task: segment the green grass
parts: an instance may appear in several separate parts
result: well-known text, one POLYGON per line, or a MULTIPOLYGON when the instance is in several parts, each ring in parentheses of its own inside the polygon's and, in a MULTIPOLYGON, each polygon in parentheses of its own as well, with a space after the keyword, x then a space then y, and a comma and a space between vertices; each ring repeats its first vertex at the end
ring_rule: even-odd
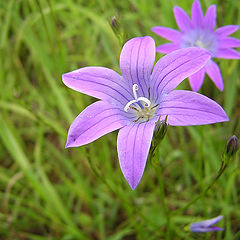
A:
MULTIPOLYGON (((158 44, 166 42, 151 32, 151 27, 158 25, 176 28, 172 7, 177 4, 189 12, 193 0, 150 1, 140 0, 127 1, 35 0, 11 0, 0 2, 0 184, 0 239, 62 240, 89 239, 113 240, 156 239, 215 239, 236 240, 240 239, 240 185, 239 153, 234 159, 219 180, 207 194, 184 211, 173 211, 183 207, 202 192, 207 184, 213 180, 221 164, 221 155, 225 150, 227 138, 234 134, 240 136, 240 98, 240 63, 236 60, 217 60, 221 68, 225 84, 224 92, 219 92, 209 79, 205 79, 201 93, 213 98, 224 107, 230 118, 230 122, 206 126, 188 127, 169 127, 167 134, 159 148, 159 160, 148 163, 141 182, 135 191, 132 191, 124 179, 119 167, 116 148, 117 132, 111 133, 85 147, 64 149, 68 127, 75 117, 88 105, 95 100, 90 97, 74 91, 64 86, 61 80, 61 74, 85 66, 104 66, 119 71, 118 59, 122 47, 108 23, 113 15, 120 16, 122 27, 129 38, 139 36, 152 35, 158 44), (225 217, 218 225, 225 228, 224 232, 204 234, 189 234, 185 227, 193 221, 214 217, 221 214, 225 217)), ((240 24, 240 10, 238 1, 202 0, 204 12, 210 4, 217 3, 218 25, 240 24)), ((186 89, 190 87, 186 80, 181 86, 186 89)), ((240 39, 240 30, 234 36, 240 39)))

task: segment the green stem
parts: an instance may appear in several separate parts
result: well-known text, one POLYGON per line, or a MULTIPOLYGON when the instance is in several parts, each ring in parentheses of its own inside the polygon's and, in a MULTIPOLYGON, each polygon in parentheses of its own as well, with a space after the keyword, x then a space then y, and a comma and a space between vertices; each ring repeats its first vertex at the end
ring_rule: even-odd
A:
POLYGON ((201 194, 196 197, 191 201, 188 203, 183 207, 172 212, 171 211, 171 215, 173 215, 177 213, 185 211, 187 209, 193 204, 203 197, 214 185, 221 176, 227 167, 228 165, 223 162, 225 161, 222 161, 222 164, 219 170, 217 175, 214 179, 205 189, 201 194))
POLYGON ((170 212, 166 203, 165 192, 163 181, 162 172, 161 166, 158 166, 158 172, 159 178, 158 176, 159 181, 158 179, 160 194, 160 200, 163 207, 163 210, 167 220, 166 231, 166 239, 170 239, 170 212))
MULTIPOLYGON (((90 148, 86 147, 86 156, 90 166, 95 175, 108 187, 108 189, 118 197, 127 205, 128 209, 132 209, 132 205, 131 205, 127 202, 126 201, 122 195, 108 183, 104 177, 92 162, 90 155, 89 149, 90 148)), ((155 228, 159 228, 159 226, 153 222, 148 219, 136 206, 134 211, 129 212, 130 215, 135 218, 134 215, 135 214, 136 214, 142 218, 142 219, 153 227, 155 228)), ((149 231, 153 232, 151 233, 157 237, 159 237, 157 232, 156 231, 149 230, 149 231)))

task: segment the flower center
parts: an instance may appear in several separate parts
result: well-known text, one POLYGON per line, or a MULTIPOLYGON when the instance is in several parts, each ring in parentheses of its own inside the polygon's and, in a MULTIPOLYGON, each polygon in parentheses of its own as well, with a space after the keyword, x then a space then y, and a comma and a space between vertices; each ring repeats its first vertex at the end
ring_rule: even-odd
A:
POLYGON ((213 56, 215 55, 217 47, 217 43, 215 34, 214 33, 209 31, 210 30, 202 29, 194 29, 192 30, 187 32, 183 35, 181 40, 181 44, 180 44, 182 48, 191 47, 200 47, 205 49, 211 52, 213 56))
POLYGON ((133 121, 135 122, 140 121, 144 122, 149 120, 153 117, 156 110, 156 107, 160 104, 156 104, 154 107, 150 100, 150 89, 148 89, 149 95, 149 100, 148 98, 144 97, 138 97, 137 93, 138 87, 137 83, 136 85, 135 83, 132 88, 134 99, 130 101, 125 105, 124 110, 126 112, 132 111, 132 113, 136 114, 137 119, 133 121))

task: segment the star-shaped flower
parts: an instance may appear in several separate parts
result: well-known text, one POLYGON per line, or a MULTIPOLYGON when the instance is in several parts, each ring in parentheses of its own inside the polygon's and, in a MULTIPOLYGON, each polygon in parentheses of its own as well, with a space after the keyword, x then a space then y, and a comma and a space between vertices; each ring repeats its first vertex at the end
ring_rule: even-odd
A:
MULTIPOLYGON (((181 48, 194 47, 200 47, 206 49, 211 53, 211 57, 214 58, 240 59, 240 53, 232 48, 240 47, 240 40, 228 36, 238 30, 238 25, 230 25, 218 28, 214 31, 216 23, 216 5, 209 6, 205 16, 203 15, 199 1, 200 0, 195 0, 192 6, 192 17, 191 21, 183 9, 177 6, 173 9, 176 21, 180 31, 175 30, 170 28, 157 26, 152 28, 153 32, 173 42, 161 45, 157 47, 157 52, 165 53, 169 53, 181 48)), ((205 72, 210 77, 220 91, 223 91, 224 86, 220 70, 217 64, 212 59, 208 61, 205 67, 193 75, 189 77, 190 85, 194 91, 198 91, 203 83, 205 72)))
POLYGON ((120 67, 122 76, 110 69, 102 67, 86 67, 62 75, 63 81, 68 87, 101 100, 92 104, 77 116, 69 129, 66 147, 77 147, 87 144, 112 131, 120 129, 118 136, 117 145, 118 155, 121 169, 125 177, 132 189, 136 188, 143 174, 154 131, 155 125, 161 115, 162 120, 168 115, 167 121, 168 125, 179 126, 209 124, 219 122, 228 121, 228 117, 222 108, 214 101, 202 95, 191 91, 173 90, 186 78, 198 71, 206 64, 210 57, 209 53, 203 49, 199 48, 191 48, 178 50, 160 59, 153 68, 156 52, 154 40, 149 36, 130 39, 125 45, 122 50, 120 58, 120 67))
POLYGON ((191 232, 199 232, 204 233, 202 232, 219 231, 223 231, 224 229, 219 227, 213 226, 211 226, 219 222, 223 217, 224 216, 219 216, 217 217, 203 221, 194 223, 190 225, 190 228, 191 232))

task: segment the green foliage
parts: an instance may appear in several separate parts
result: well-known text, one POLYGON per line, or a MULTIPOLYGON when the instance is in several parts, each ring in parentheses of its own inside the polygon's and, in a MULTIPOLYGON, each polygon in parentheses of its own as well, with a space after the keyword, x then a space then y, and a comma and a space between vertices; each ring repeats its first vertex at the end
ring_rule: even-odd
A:
MULTIPOLYGON (((229 115, 230 122, 208 126, 188 127, 168 127, 168 131, 158 150, 159 162, 149 162, 141 182, 135 191, 131 190, 124 179, 118 164, 116 145, 116 132, 108 135, 84 147, 68 149, 64 149, 68 128, 75 116, 94 100, 64 86, 61 80, 61 74, 88 65, 104 66, 119 71, 118 60, 121 46, 110 25, 112 16, 119 16, 122 29, 129 38, 151 34, 159 45, 166 41, 151 33, 151 27, 158 25, 176 27, 172 10, 176 4, 184 8, 189 14, 192 0, 176 1, 132 0, 134 1, 94 0, 11 0, 0 2, 0 176, 0 239, 62 240, 89 239, 113 240, 128 239, 177 239, 215 239, 236 240, 240 238, 239 225, 240 220, 239 173, 239 153, 212 189, 198 201, 183 212, 179 211, 172 215, 171 212, 183 207, 202 191, 215 177, 221 165, 221 155, 225 150, 227 138, 235 133, 239 138, 240 124, 240 98, 240 63, 236 60, 219 60, 225 83, 225 89, 222 93, 206 78, 201 92, 222 104, 229 115), (196 220, 214 217, 221 214, 225 217, 218 225, 225 228, 225 232, 205 234, 198 236, 184 231, 187 225, 196 220)), ((210 4, 217 3, 218 25, 240 24, 240 10, 238 1, 202 0, 204 11, 210 4)), ((189 89, 187 80, 181 86, 189 89)), ((239 30, 234 36, 240 38, 239 30)))

